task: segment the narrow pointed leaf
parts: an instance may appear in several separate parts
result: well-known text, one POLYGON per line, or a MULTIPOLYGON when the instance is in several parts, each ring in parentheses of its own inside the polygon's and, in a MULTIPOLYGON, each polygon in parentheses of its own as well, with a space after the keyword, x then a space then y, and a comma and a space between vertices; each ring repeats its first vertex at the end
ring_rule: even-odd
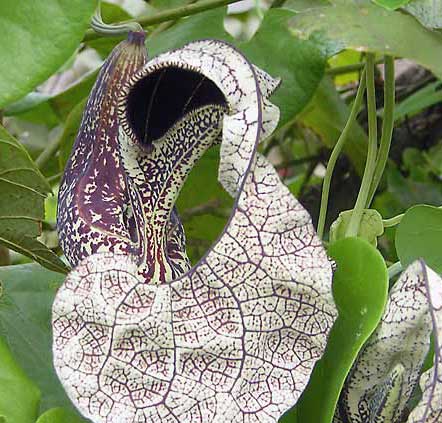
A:
POLYGON ((0 190, 2 197, 0 204, 0 243, 9 248, 27 256, 52 270, 64 273, 68 270, 65 264, 50 250, 43 244, 36 239, 41 233, 41 227, 44 216, 44 200, 50 192, 50 187, 26 151, 4 128, 0 126, 0 190))
POLYGON ((67 393, 83 414, 97 422, 111 422, 116 414, 122 423, 136 421, 181 423, 216 422, 247 422, 252 414, 257 420, 273 422, 298 399, 309 378, 312 368, 324 351, 328 333, 336 315, 331 292, 331 265, 312 225, 310 217, 280 181, 275 170, 256 150, 259 142, 275 129, 279 115, 278 109, 266 98, 279 83, 261 70, 257 70, 236 50, 226 43, 210 40, 188 44, 184 48, 160 55, 146 64, 131 82, 120 103, 122 129, 119 138, 123 166, 140 200, 141 209, 134 214, 145 217, 146 244, 144 262, 139 256, 102 253, 89 256, 71 273, 57 295, 53 308, 54 365, 67 393), (206 149, 222 140, 219 178, 222 185, 235 199, 232 214, 221 236, 195 267, 180 272, 171 258, 169 225, 174 212, 173 205, 189 171, 206 149))

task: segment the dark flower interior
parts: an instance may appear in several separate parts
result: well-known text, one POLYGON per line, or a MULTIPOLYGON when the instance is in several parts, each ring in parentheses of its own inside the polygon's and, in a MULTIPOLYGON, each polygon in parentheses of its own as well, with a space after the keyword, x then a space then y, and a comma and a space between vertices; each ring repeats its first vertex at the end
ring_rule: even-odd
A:
POLYGON ((128 95, 127 112, 128 122, 137 137, 145 145, 151 144, 153 140, 159 139, 181 118, 191 111, 204 106, 210 105, 227 106, 226 100, 220 89, 210 80, 200 73, 190 70, 177 67, 168 67, 159 69, 137 82, 128 95))

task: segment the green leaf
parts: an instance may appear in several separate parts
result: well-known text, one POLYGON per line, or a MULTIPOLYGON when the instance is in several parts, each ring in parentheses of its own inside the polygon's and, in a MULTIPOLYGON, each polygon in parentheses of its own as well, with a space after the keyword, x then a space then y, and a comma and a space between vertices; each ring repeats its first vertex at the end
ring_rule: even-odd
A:
POLYGON ((0 45, 0 99, 0 108, 18 99, 31 91, 55 72, 67 61, 77 48, 89 23, 96 6, 96 1, 86 0, 39 0, 29 1, 1 0, 0 31, 2 35, 2 41, 0 45))
POLYGON ((326 63, 325 59, 314 43, 293 38, 288 28, 288 21, 296 15, 292 11, 281 9, 272 9, 267 12, 259 29, 251 41, 237 45, 247 57, 251 61, 275 77, 280 77, 282 81, 281 85, 272 97, 272 102, 279 106, 281 115, 279 125, 283 126, 293 119, 310 101, 323 77, 326 63))
MULTIPOLYGON (((363 348, 346 381, 340 400, 340 410, 345 421, 360 422, 399 423, 404 421, 403 417, 407 414, 409 401, 419 380, 422 367, 428 353, 432 328, 431 315, 427 286, 436 296, 442 285, 436 291, 432 288, 439 284, 440 278, 427 277, 431 271, 423 261, 418 260, 407 268, 401 275, 390 291, 388 301, 380 323, 363 348)), ((440 420, 423 420, 418 423, 435 423, 440 420)), ((441 397, 436 394, 432 401, 441 397)))
POLYGON ((371 0, 375 3, 389 10, 394 10, 404 6, 411 1, 409 0, 371 0))
POLYGON ((51 189, 26 151, 4 128, 0 126, 0 192, 2 193, 0 203, 0 243, 11 249, 23 254, 42 264, 52 270, 67 273, 67 267, 54 253, 36 239, 41 233, 41 225, 44 218, 44 200, 51 189))
POLYGON ((22 119, 37 123, 43 123, 51 127, 60 123, 60 121, 65 121, 72 110, 81 100, 88 96, 96 79, 98 74, 98 69, 89 73, 64 91, 54 96, 43 96, 34 92, 29 94, 22 99, 12 104, 5 109, 5 116, 17 116, 22 119))
POLYGON ((288 0, 284 2, 284 7, 293 10, 297 12, 301 12, 306 10, 318 8, 332 4, 330 0, 288 0))
POLYGON ((442 102, 442 90, 440 89, 442 85, 442 81, 437 81, 427 85, 414 93, 398 104, 396 106, 394 112, 394 118, 396 122, 406 117, 410 117, 420 112, 424 109, 436 104, 442 102))
POLYGON ((273 76, 282 78, 282 84, 272 97, 272 101, 280 108, 281 115, 279 126, 283 126, 295 117, 307 104, 314 94, 324 74, 326 61, 321 53, 312 42, 294 39, 287 27, 287 21, 295 15, 292 11, 281 9, 272 9, 267 12, 259 29, 255 35, 250 41, 242 43, 234 42, 231 36, 224 29, 225 8, 217 8, 185 19, 180 23, 148 40, 148 48, 149 54, 155 56, 165 51, 180 47, 190 41, 208 38, 216 38, 231 42, 244 53, 249 60, 273 76))
POLYGON ((340 1, 334 5, 300 13, 291 20, 291 27, 297 36, 304 39, 313 38, 327 54, 332 55, 345 48, 349 48, 392 55, 411 59, 434 72, 437 76, 442 76, 442 56, 434 53, 442 49, 442 35, 426 29, 411 16, 395 11, 390 11, 366 2, 359 4, 355 2, 340 1))
POLYGON ((187 251, 190 259, 194 264, 205 253, 213 242, 218 238, 227 222, 228 217, 233 204, 233 200, 222 187, 218 180, 219 154, 219 147, 213 147, 205 153, 203 157, 199 160, 189 175, 181 191, 176 204, 184 225, 187 241, 187 251))
POLYGON ((59 144, 60 148, 59 153, 59 166, 61 171, 63 171, 69 158, 72 148, 80 126, 83 114, 84 108, 87 102, 87 98, 85 98, 77 104, 71 111, 67 117, 66 120, 63 131, 60 137, 59 144))
MULTIPOLYGON (((299 120, 320 136, 323 142, 328 148, 332 149, 336 143, 347 121, 350 112, 349 108, 339 95, 335 87, 331 78, 327 77, 322 80, 313 98, 306 108, 299 116, 299 120)), ((359 175, 362 175, 365 167, 366 154, 367 148, 367 135, 359 124, 355 123, 350 131, 348 140, 344 147, 344 153, 348 156, 359 175)))
MULTIPOLYGON (((101 2, 101 12, 104 23, 115 23, 124 21, 134 18, 128 12, 119 5, 106 2, 101 2)), ((91 40, 86 43, 89 47, 94 48, 104 59, 108 56, 116 45, 126 37, 122 36, 120 37, 101 37, 91 40)))
POLYGON ((64 392, 52 366, 51 308, 56 291, 64 279, 64 275, 49 271, 36 264, 27 264, 4 267, 0 267, 0 277, 3 287, 3 294, 0 298, 0 336, 4 337, 16 361, 39 388, 42 394, 41 410, 45 412, 48 408, 61 406, 72 409, 72 405, 64 392))
POLYGON ((362 346, 376 328, 383 314, 388 292, 388 273, 383 258, 379 252, 367 242, 359 238, 346 238, 330 245, 328 252, 329 256, 336 261, 337 268, 333 278, 333 295, 339 312, 339 316, 335 323, 329 336, 326 350, 322 358, 316 365, 308 385, 295 408, 281 419, 279 423, 331 423, 339 396, 346 377, 362 346))
POLYGON ((413 0, 407 4, 404 9, 409 13, 416 17, 420 22, 423 25, 431 29, 438 29, 442 28, 442 6, 440 0, 413 0))
POLYGON ((147 40, 147 44, 149 57, 153 57, 166 51, 181 47, 191 41, 200 39, 213 38, 232 42, 233 38, 224 30, 224 18, 226 14, 226 7, 211 10, 183 19, 177 24, 172 27, 153 36, 147 40))
POLYGON ((442 209, 435 207, 424 205, 419 205, 409 209, 405 214, 398 227, 396 233, 395 243, 398 256, 403 267, 407 266, 417 259, 422 258, 426 263, 430 267, 440 274, 442 274, 442 209))
POLYGON ((60 408, 53 408, 49 410, 39 417, 36 423, 84 423, 88 421, 78 416, 78 415, 67 409, 58 407, 60 408))
MULTIPOLYGON (((404 210, 417 204, 421 204, 440 205, 442 201, 442 186, 439 182, 425 181, 415 180, 410 177, 405 178, 398 169, 391 165, 387 169, 388 190, 398 201, 404 210)), ((422 168, 421 170, 426 172, 426 169, 422 168)), ((417 173, 415 168, 413 173, 417 173)))
MULTIPOLYGON (((383 234, 384 229, 382 217, 378 211, 371 209, 367 209, 363 211, 358 236, 365 240, 375 247, 377 246, 377 238, 383 234)), ((331 225, 330 232, 330 242, 334 242, 339 240, 345 238, 346 231, 352 215, 353 210, 348 210, 340 213, 338 219, 331 225)))
POLYGON ((26 375, 16 362, 13 355, 2 337, 0 335, 0 415, 5 423, 34 423, 38 413, 40 398, 40 393, 37 387, 26 375))

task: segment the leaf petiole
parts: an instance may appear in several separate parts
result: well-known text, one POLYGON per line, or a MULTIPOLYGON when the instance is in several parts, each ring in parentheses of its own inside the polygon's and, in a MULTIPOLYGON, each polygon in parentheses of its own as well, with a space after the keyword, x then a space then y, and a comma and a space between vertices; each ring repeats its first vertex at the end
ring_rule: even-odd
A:
POLYGON ((373 199, 382 177, 387 162, 390 149, 394 125, 395 92, 395 69, 394 58, 390 56, 385 56, 385 70, 384 93, 384 108, 382 132, 380 144, 374 176, 371 185, 370 192, 366 206, 368 208, 373 199))
POLYGON ((322 240, 324 231, 327 212, 329 193, 332 175, 338 158, 346 142, 352 126, 356 119, 361 107, 366 87, 366 74, 364 69, 361 78, 357 93, 348 120, 330 156, 323 182, 320 212, 317 231, 318 235, 322 240))
POLYGON ((376 167, 377 147, 377 120, 376 109, 375 86, 375 79, 374 75, 375 69, 375 54, 369 53, 366 57, 366 72, 367 94, 367 104, 368 120, 369 134, 367 160, 360 189, 352 215, 346 233, 346 237, 357 236, 363 212, 368 202, 370 187, 376 167))

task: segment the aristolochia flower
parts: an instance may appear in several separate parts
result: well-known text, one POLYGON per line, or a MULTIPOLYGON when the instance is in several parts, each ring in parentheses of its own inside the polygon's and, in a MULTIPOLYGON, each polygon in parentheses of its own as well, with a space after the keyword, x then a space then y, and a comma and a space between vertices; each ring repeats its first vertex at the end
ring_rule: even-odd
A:
POLYGON ((340 414, 344 421, 350 423, 436 423, 442 422, 442 278, 420 261, 417 261, 407 268, 391 290, 386 310, 380 324, 363 349, 348 378, 341 399, 340 414), (433 333, 435 350, 433 367, 421 376, 422 367, 429 351, 431 333, 433 333), (423 394, 419 403, 410 414, 410 399, 415 390, 419 380, 423 394))
MULTIPOLYGON (((320 241, 316 236, 309 215, 281 182, 272 166, 257 151, 258 143, 275 129, 280 111, 267 100, 279 82, 248 62, 240 52, 222 41, 197 41, 148 61, 124 86, 118 106, 110 99, 108 109, 119 112, 103 122, 99 117, 94 125, 83 124, 73 153, 89 161, 80 174, 65 177, 76 194, 60 202, 60 217, 71 207, 78 215, 86 237, 77 236, 78 220, 59 219, 66 254, 74 262, 96 251, 107 251, 84 258, 59 290, 53 306, 54 366, 70 398, 82 413, 95 422, 162 422, 185 423, 276 422, 283 412, 295 404, 308 381, 315 362, 322 356, 336 312, 331 293, 332 268, 320 241), (219 180, 235 200, 231 216, 219 239, 195 266, 190 269, 184 253, 184 237, 173 205, 189 171, 207 149, 221 141, 219 180), (88 148, 76 151, 86 133, 90 135, 88 148), (117 193, 108 178, 123 181, 117 193), (112 161, 105 176, 101 171, 110 156, 112 161), (99 209, 95 206, 94 195, 103 200, 99 209), (89 150, 103 152, 96 157, 89 150)), ((94 103, 102 81, 110 70, 108 62, 93 92, 85 115, 95 117, 94 103)), ((109 99, 121 88, 107 85, 109 99)), ((114 60, 128 44, 118 46, 110 60, 114 60)))

